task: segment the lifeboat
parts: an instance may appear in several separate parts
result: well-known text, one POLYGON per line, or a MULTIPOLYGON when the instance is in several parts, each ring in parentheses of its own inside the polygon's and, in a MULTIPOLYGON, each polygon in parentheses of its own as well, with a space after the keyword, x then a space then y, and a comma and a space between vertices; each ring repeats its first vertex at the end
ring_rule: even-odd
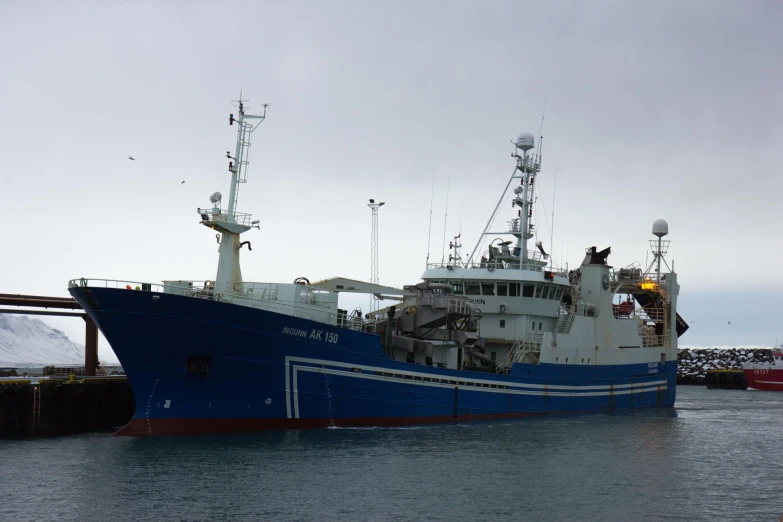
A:
POLYGON ((613 312, 615 317, 627 317, 634 313, 635 308, 635 304, 633 300, 629 298, 629 299, 622 303, 618 304, 613 304, 613 312))

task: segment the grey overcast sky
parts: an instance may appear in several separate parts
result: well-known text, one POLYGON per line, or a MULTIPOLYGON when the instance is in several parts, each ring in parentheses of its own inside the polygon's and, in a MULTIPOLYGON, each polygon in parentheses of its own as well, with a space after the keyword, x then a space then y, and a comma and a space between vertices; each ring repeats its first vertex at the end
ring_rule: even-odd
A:
MULTIPOLYGON (((587 246, 612 247, 611 264, 644 263, 653 220, 664 217, 670 223, 670 254, 681 281, 681 315, 694 323, 680 345, 770 345, 783 335, 776 298, 783 286, 782 193, 783 133, 783 3, 776 1, 601 1, 579 2, 466 1, 178 2, 27 2, 4 0, 0 8, 0 203, 6 224, 0 264, 0 292, 67 295, 67 280, 79 276, 157 282, 166 279, 214 279, 218 249, 212 232, 199 225, 196 211, 216 189, 228 193, 226 150, 233 150, 235 129, 226 121, 241 88, 251 113, 269 102, 268 118, 254 136, 248 184, 242 187, 238 208, 261 220, 261 230, 246 234, 254 249, 242 255, 245 280, 289 282, 298 276, 369 279, 370 197, 387 202, 380 212, 380 279, 396 286, 418 282, 426 260, 432 179, 435 174, 431 259, 441 260, 443 239, 461 233, 466 246, 474 244, 513 168, 510 141, 521 131, 538 132, 549 82, 537 223, 547 246, 555 192, 553 254, 560 264, 578 265, 587 246)), ((82 325, 72 319, 46 320, 83 343, 82 325)), ((498 223, 513 217, 509 203, 498 223)))

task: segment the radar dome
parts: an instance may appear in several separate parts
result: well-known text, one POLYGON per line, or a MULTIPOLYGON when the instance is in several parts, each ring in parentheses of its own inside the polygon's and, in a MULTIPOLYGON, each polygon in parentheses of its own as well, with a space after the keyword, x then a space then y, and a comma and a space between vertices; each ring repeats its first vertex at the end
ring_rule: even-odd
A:
POLYGON ((516 147, 524 151, 530 150, 534 148, 534 137, 532 133, 526 132, 518 135, 518 136, 515 142, 516 147))
POLYGON ((653 223, 652 230, 652 234, 660 238, 668 234, 668 223, 662 219, 658 219, 653 223))
POLYGON ((520 185, 514 189, 514 193, 517 195, 521 194, 524 190, 524 186, 520 185))
POLYGON ((219 192, 215 192, 210 196, 210 200, 212 204, 217 205, 222 199, 222 194, 219 192))

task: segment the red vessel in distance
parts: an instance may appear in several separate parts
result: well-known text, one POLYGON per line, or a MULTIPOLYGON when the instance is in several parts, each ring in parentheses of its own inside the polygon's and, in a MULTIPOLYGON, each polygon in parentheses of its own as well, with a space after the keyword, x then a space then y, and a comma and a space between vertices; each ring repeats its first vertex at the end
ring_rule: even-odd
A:
POLYGON ((748 383, 748 387, 759 390, 783 391, 783 350, 777 343, 772 353, 772 362, 760 363, 747 363, 743 364, 743 369, 748 383))

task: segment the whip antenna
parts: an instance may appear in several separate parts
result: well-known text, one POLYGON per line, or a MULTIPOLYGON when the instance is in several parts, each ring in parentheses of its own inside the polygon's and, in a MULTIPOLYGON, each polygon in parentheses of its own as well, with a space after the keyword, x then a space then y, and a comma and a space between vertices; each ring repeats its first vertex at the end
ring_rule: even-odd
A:
POLYGON ((434 197, 435 175, 435 166, 433 166, 432 184, 431 199, 429 218, 428 239, 427 258, 426 263, 429 264, 430 251, 431 243, 431 231, 432 223, 433 205, 434 197))
POLYGON ((445 242, 447 222, 448 212, 448 203, 450 187, 450 176, 451 174, 449 170, 449 175, 447 187, 446 202, 446 207, 444 220, 443 241, 442 246, 443 244, 442 255, 442 263, 446 262, 445 261, 445 242))

